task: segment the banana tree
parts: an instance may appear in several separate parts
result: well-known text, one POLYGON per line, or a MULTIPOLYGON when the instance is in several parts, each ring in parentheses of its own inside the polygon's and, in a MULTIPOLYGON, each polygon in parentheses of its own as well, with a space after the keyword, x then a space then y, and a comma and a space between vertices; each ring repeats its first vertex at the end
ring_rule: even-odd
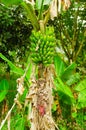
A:
POLYGON ((32 34, 30 38, 31 43, 30 50, 30 55, 33 66, 31 77, 31 84, 30 88, 26 97, 26 100, 30 102, 31 110, 28 117, 31 123, 31 127, 30 130, 55 130, 55 126, 58 129, 52 117, 51 109, 52 107, 53 102, 52 89, 54 85, 53 84, 53 77, 52 79, 54 72, 53 74, 54 69, 53 60, 55 53, 55 46, 56 48, 54 31, 53 27, 47 27, 47 23, 49 19, 54 19, 54 17, 57 17, 58 13, 60 13, 62 9, 64 10, 68 9, 70 5, 70 1, 69 0, 65 0, 61 2, 61 0, 36 0, 36 2, 33 0, 24 0, 26 1, 20 0, 16 0, 12 1, 8 0, 9 1, 1 0, 1 3, 5 4, 6 6, 10 6, 14 4, 21 4, 21 5, 25 10, 27 14, 27 18, 29 18, 32 24, 34 29, 33 28, 32 34))

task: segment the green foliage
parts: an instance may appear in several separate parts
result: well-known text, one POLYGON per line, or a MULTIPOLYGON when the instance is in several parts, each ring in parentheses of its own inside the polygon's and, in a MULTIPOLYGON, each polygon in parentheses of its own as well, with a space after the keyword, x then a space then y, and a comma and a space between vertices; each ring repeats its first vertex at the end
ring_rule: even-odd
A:
POLYGON ((36 1, 36 7, 39 11, 41 8, 43 2, 43 5, 49 5, 51 1, 52 0, 39 0, 41 1, 37 0, 36 1))
MULTIPOLYGON (((15 113, 14 115, 11 119, 10 122, 11 120, 11 125, 10 126, 11 130, 20 130, 18 129, 22 130, 26 130, 29 129, 29 126, 25 126, 26 121, 25 123, 26 119, 26 118, 22 116, 22 115, 18 113, 17 115, 17 112, 15 116, 15 113)), ((6 130, 7 128, 7 126, 5 124, 2 129, 2 130, 6 130)), ((18 111, 14 111, 16 112, 18 111)))
POLYGON ((13 72, 18 74, 23 75, 24 71, 22 69, 17 67, 9 60, 2 54, 0 52, 0 58, 1 58, 8 63, 8 64, 13 72))
POLYGON ((0 0, 0 2, 7 6, 16 5, 20 4, 23 0, 0 0))
POLYGON ((36 7, 39 11, 42 7, 44 2, 44 0, 39 0, 41 1, 36 0, 36 7))
POLYGON ((78 83, 74 89, 79 92, 85 90, 86 88, 86 79, 82 80, 80 83, 79 81, 79 85, 78 83))
POLYGON ((77 84, 77 85, 74 89, 78 92, 78 96, 77 101, 78 99, 77 104, 78 109, 80 109, 86 107, 86 79, 84 79, 84 80, 79 82, 79 84, 77 84))
POLYGON ((52 0, 39 0, 41 1, 37 0, 36 1, 35 5, 38 12, 38 16, 39 20, 41 19, 42 21, 43 17, 43 13, 46 9, 45 6, 49 7, 50 3, 52 0))
MULTIPOLYGON (((76 73, 75 68, 76 70, 76 64, 74 63, 70 64, 72 65, 67 66, 64 62, 59 56, 55 56, 54 59, 55 68, 56 72, 56 76, 54 80, 54 83, 56 87, 54 91, 54 94, 55 98, 57 93, 58 95, 57 99, 60 105, 62 112, 62 116, 63 116, 65 120, 67 116, 68 118, 66 123, 65 121, 65 124, 59 124, 61 129, 67 129, 67 123, 71 121, 72 123, 72 117, 73 119, 73 123, 74 121, 76 122, 73 126, 71 125, 72 124, 68 125, 69 126, 68 130, 75 128, 76 130, 82 128, 80 127, 85 128, 86 126, 84 125, 85 123, 84 115, 85 116, 84 110, 86 106, 86 79, 82 80, 81 82, 79 73, 76 73), (77 96, 77 97, 74 96, 74 92, 77 96)), ((53 107, 53 111, 55 114, 56 108, 56 104, 54 104, 53 107)), ((55 99, 56 101, 56 98, 55 99)))
POLYGON ((0 3, 0 52, 9 58, 11 61, 15 60, 15 61, 23 58, 26 54, 26 50, 29 51, 29 37, 31 33, 32 27, 31 23, 30 22, 28 18, 27 20, 26 13, 21 6, 13 6, 10 8, 5 7, 7 6, 2 6, 0 3))
POLYGON ((34 10, 32 5, 28 3, 27 5, 25 2, 22 2, 21 4, 23 8, 24 8, 27 13, 27 18, 29 18, 31 22, 31 23, 33 26, 33 27, 35 30, 39 30, 39 24, 37 18, 35 14, 35 10, 34 10))
POLYGON ((57 49, 57 53, 61 55, 59 56, 65 57, 63 58, 67 60, 65 61, 70 63, 72 62, 76 62, 78 66, 77 68, 79 69, 76 69, 80 71, 85 75, 86 73, 85 68, 86 68, 85 64, 86 60, 86 50, 85 52, 86 48, 85 39, 86 34, 84 33, 86 33, 85 29, 86 23, 85 21, 86 17, 86 13, 85 9, 86 5, 86 2, 74 2, 76 1, 72 2, 70 8, 66 11, 58 15, 58 17, 54 19, 54 23, 53 21, 49 21, 49 24, 54 25, 56 38, 57 40, 57 47, 60 51, 60 53, 57 49), (82 56, 83 54, 83 58, 82 56))
MULTIPOLYGON (((2 54, 0 52, 0 58, 2 58, 6 63, 7 61, 7 63, 9 66, 12 72, 21 76, 22 75, 24 74, 24 70, 23 69, 18 67, 15 65, 2 54)), ((29 64, 29 68, 27 73, 26 74, 26 80, 29 80, 30 78, 32 68, 32 64, 30 64, 30 58, 28 58, 27 65, 29 64)))
POLYGON ((73 76, 74 71, 76 67, 76 65, 77 64, 73 63, 67 67, 66 68, 64 71, 62 75, 62 79, 67 80, 69 79, 72 74, 73 76))
POLYGON ((74 70, 76 66, 76 65, 77 64, 73 63, 67 67, 66 66, 62 59, 58 56, 55 56, 54 59, 54 63, 55 67, 56 77, 54 81, 56 88, 56 90, 58 93, 60 100, 63 100, 64 103, 69 104, 73 104, 74 102, 74 97, 72 93, 71 88, 66 85, 65 85, 63 81, 68 81, 66 80, 70 79, 71 75, 73 75, 74 70))
POLYGON ((67 68, 67 66, 59 56, 58 55, 54 57, 54 62, 56 74, 58 76, 64 81, 65 81, 69 80, 74 73, 74 72, 76 68, 76 64, 74 63, 70 64, 67 68))
POLYGON ((24 121, 25 123, 25 119, 23 117, 19 117, 19 119, 18 117, 15 125, 15 130, 20 130, 18 129, 23 130, 24 130, 25 126, 24 121))
POLYGON ((67 85, 70 86, 76 83, 78 83, 79 80, 80 82, 80 74, 79 73, 75 73, 71 75, 70 76, 70 77, 66 82, 67 85))
POLYGON ((54 80, 54 82, 56 87, 57 94, 58 93, 59 97, 60 100, 63 100, 63 102, 70 105, 74 103, 74 97, 70 88, 68 86, 64 85, 64 83, 59 79, 58 78, 56 80, 54 80), (59 81, 60 80, 60 81, 59 81), (59 83, 58 82, 59 82, 59 83), (63 99, 64 99, 64 100, 63 99))
POLYGON ((8 81, 5 79, 4 79, 0 81, 0 102, 1 102, 5 99, 7 92, 8 94, 9 85, 8 81))
POLYGON ((60 58, 57 54, 54 58, 55 71, 57 76, 61 77, 66 67, 66 66, 62 59, 61 60, 61 56, 60 58))
MULTIPOLYGON (((82 74, 83 78, 85 74, 86 50, 85 37, 86 31, 85 33, 85 28, 86 22, 82 22, 84 21, 86 16, 84 11, 85 7, 85 3, 75 2, 75 3, 71 5, 70 9, 65 12, 61 13, 63 14, 58 14, 58 18, 55 18, 53 25, 54 25, 56 38, 57 48, 60 48, 60 53, 62 53, 61 49, 62 50, 64 51, 64 58, 65 56, 67 60, 66 64, 62 59, 63 58, 59 54, 54 57, 55 72, 54 83, 56 87, 55 89, 54 87, 54 96, 59 103, 61 107, 63 119, 61 117, 57 119, 59 123, 58 122, 60 130, 68 130, 72 129, 77 130, 86 128, 86 112, 85 114, 86 108, 85 110, 86 104, 86 79, 82 80, 80 76, 79 70, 83 68, 83 76, 82 74), (77 96, 76 98, 74 94, 78 95, 77 96), (77 62, 77 67, 76 65, 77 62)), ((43 19, 45 15, 42 14, 47 10, 51 1, 52 0, 39 0, 41 1, 36 0, 36 3, 34 7, 30 4, 27 4, 21 0, 16 0, 12 1, 1 0, 0 2, 6 5, 7 6, 2 6, 4 5, 0 4, 0 12, 1 10, 0 17, 0 52, 1 50, 0 56, 1 60, 0 61, 4 61, 10 66, 11 72, 15 73, 20 75, 20 76, 24 74, 24 70, 20 68, 13 64, 12 60, 8 60, 8 54, 14 58, 15 60, 17 57, 16 55, 25 57, 26 52, 26 50, 29 55, 29 47, 31 51, 31 56, 33 61, 38 64, 41 63, 48 64, 49 60, 53 59, 54 49, 52 54, 52 44, 50 45, 51 40, 53 41, 54 35, 54 31, 53 30, 51 34, 47 33, 49 36, 44 35, 47 39, 41 38, 42 34, 40 32, 40 38, 38 33, 33 36, 33 30, 31 37, 30 36, 32 42, 30 47, 29 39, 30 33, 31 35, 32 25, 36 31, 39 30, 39 25, 38 20, 43 19), (21 6, 12 6, 13 4, 18 5, 20 4, 21 2, 21 6), (37 12, 37 17, 35 13, 35 12, 35 8, 37 12), (24 10, 20 7, 24 7, 24 10), (46 47, 45 44, 49 44, 46 47), (52 35, 51 39, 50 36, 50 35, 52 35), (41 49, 39 49, 40 47, 41 45, 41 49), (41 42, 40 41, 39 39, 41 39, 41 42), (47 52, 50 51, 50 53, 47 52), (41 58, 38 57, 41 56, 41 58), (13 57, 15 56, 16 58, 13 57)), ((20 113, 15 115, 12 115, 11 125, 11 129, 19 130, 17 129, 24 130, 29 129, 31 123, 27 123, 26 119, 29 107, 29 104, 27 109, 27 107, 17 111, 15 107, 15 113, 20 113)), ((5 98, 7 94, 7 100, 14 96, 12 92, 11 95, 8 91, 11 87, 15 85, 16 87, 16 83, 14 83, 14 75, 12 75, 13 77, 9 87, 8 81, 3 79, 0 83, 0 102, 2 102, 5 98)), ((23 94, 19 99, 19 101, 24 107, 24 103, 26 95, 28 91, 28 87, 26 87, 31 74, 32 66, 30 63, 29 69, 26 75, 25 90, 23 94)), ((53 104, 52 112, 54 113, 58 111, 57 108, 57 104, 53 104)), ((25 64, 25 67, 31 62, 29 57, 27 63, 21 62, 25 64)), ((3 128, 3 130, 7 129, 8 128, 3 128)), ((58 116, 58 114, 54 116, 58 116)), ((10 107, 10 102, 9 105, 10 107)))

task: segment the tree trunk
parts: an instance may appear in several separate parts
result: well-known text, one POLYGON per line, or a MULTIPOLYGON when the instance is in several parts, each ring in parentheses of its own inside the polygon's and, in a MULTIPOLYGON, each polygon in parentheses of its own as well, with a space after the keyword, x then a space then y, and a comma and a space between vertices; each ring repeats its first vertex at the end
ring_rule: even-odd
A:
POLYGON ((53 120, 51 111, 53 100, 52 91, 53 85, 52 78, 52 74, 50 68, 52 67, 44 67, 44 69, 42 65, 39 65, 38 74, 38 79, 36 80, 35 76, 32 76, 32 85, 30 87, 29 94, 27 95, 27 99, 29 99, 31 104, 32 109, 30 114, 29 117, 29 118, 31 122, 31 126, 30 130, 55 130, 55 127, 57 127, 53 120))

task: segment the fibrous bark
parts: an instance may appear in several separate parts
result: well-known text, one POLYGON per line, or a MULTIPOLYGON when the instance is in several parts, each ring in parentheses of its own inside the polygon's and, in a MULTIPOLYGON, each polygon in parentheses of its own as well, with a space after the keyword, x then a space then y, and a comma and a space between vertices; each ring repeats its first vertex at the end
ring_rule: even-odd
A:
POLYGON ((45 67, 47 68, 44 68, 43 72, 42 77, 39 77, 36 81, 36 79, 33 75, 32 81, 32 85, 30 87, 29 93, 26 98, 27 99, 30 101, 32 109, 30 114, 29 117, 29 118, 31 122, 31 126, 30 130, 55 130, 55 127, 57 127, 53 120, 51 110, 53 101, 52 90, 53 86, 52 77, 51 73, 52 74, 50 70, 50 67, 45 67))

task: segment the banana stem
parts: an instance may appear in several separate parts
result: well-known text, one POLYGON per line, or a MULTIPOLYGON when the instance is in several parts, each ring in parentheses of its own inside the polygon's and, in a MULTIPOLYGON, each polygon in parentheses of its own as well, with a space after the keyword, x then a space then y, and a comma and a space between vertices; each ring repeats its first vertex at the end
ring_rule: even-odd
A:
POLYGON ((40 27, 40 29, 43 34, 45 30, 44 24, 44 21, 42 20, 39 21, 40 27))

